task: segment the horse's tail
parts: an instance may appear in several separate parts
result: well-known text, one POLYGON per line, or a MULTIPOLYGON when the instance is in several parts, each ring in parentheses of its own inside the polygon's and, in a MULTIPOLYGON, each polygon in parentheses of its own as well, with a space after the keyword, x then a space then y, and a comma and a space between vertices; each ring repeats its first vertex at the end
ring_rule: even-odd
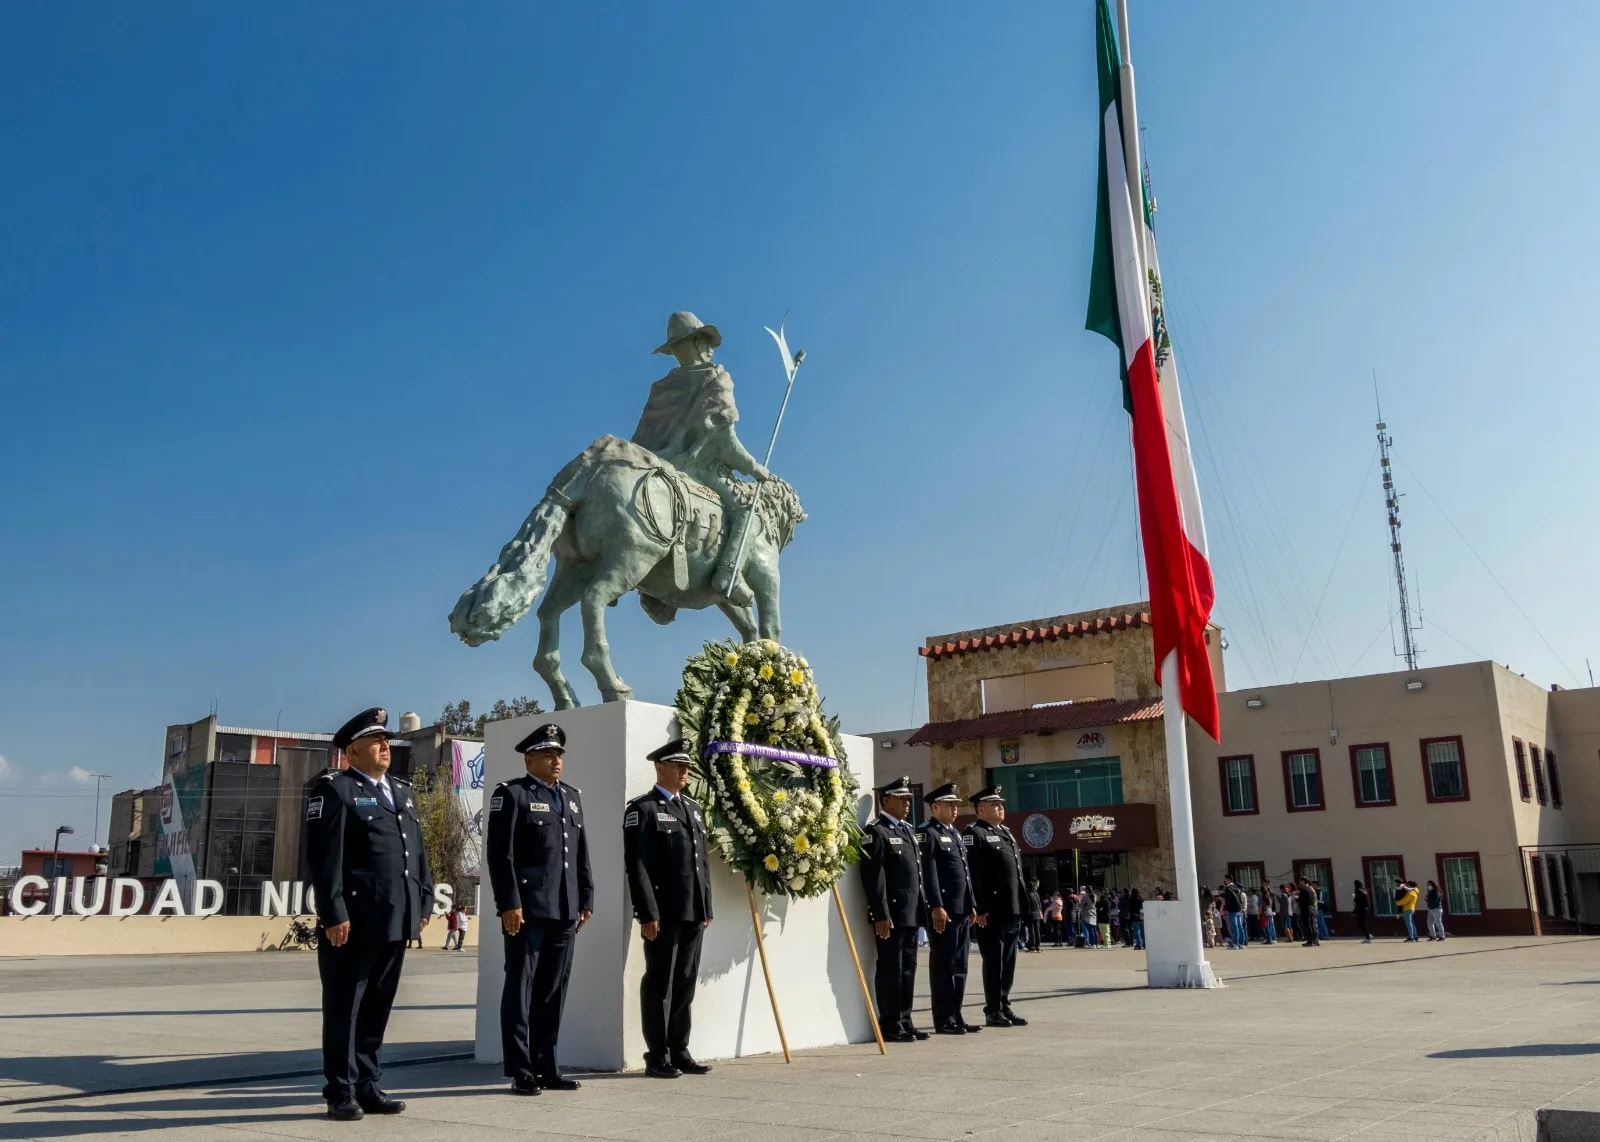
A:
POLYGON ((571 500, 553 488, 532 510, 512 539, 505 545, 495 563, 475 584, 464 592, 449 616, 450 629, 470 647, 496 639, 527 614, 545 586, 551 552, 570 515, 571 500))

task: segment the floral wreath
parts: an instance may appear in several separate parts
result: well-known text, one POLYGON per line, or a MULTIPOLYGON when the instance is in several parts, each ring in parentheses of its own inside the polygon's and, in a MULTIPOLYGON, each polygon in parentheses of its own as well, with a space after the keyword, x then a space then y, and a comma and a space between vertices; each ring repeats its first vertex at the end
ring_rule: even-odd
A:
POLYGON ((775 642, 764 640, 750 643, 712 642, 686 663, 675 705, 682 735, 696 743, 698 757, 690 782, 708 817, 708 835, 729 864, 765 893, 799 899, 824 893, 860 855, 860 830, 854 813, 858 784, 845 761, 837 719, 824 715, 812 671, 805 659, 775 642))

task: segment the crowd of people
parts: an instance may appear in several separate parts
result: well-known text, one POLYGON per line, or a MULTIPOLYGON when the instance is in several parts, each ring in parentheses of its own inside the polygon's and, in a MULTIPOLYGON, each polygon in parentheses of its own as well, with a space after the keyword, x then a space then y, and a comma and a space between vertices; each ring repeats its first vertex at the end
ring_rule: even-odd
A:
MULTIPOLYGON (((1031 919, 1022 932, 1023 951, 1038 952, 1047 943, 1054 947, 1104 948, 1119 945, 1132 949, 1144 949, 1143 905, 1146 899, 1138 888, 1096 888, 1086 885, 1041 894, 1037 879, 1029 882, 1028 901, 1031 919)), ((1158 889, 1150 899, 1165 899, 1168 894, 1158 889)))
MULTIPOLYGON (((1273 887, 1248 887, 1228 876, 1220 888, 1199 887, 1203 947, 1240 949, 1254 943, 1273 945, 1282 940, 1315 947, 1333 934, 1333 907, 1316 883, 1302 876, 1273 887)), ((1022 951, 1037 952, 1048 947, 1144 949, 1143 906, 1147 897, 1137 888, 1097 888, 1086 885, 1042 892, 1037 879, 1028 882, 1028 919, 1020 934, 1022 951)), ((1422 942, 1416 912, 1426 911, 1426 941, 1446 940, 1443 894, 1435 881, 1429 880, 1424 887, 1400 877, 1388 890, 1394 906, 1392 919, 1398 922, 1404 942, 1422 942)), ((1373 943, 1372 921, 1377 914, 1364 881, 1354 881, 1351 913, 1362 942, 1373 943)), ((1168 891, 1157 889, 1147 899, 1162 900, 1173 898, 1168 891)))

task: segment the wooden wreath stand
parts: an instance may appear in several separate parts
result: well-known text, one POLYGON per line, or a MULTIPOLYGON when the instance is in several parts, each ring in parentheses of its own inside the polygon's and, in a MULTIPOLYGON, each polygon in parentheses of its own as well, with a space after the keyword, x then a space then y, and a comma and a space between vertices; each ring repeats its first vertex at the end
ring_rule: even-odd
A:
MULTIPOLYGON (((786 1064, 793 1062, 783 1024, 764 943, 763 928, 759 915, 754 884, 747 879, 747 895, 759 956, 775 1022, 786 1064)), ((882 1033, 840 893, 836 883, 830 887, 841 924, 852 958, 873 1033, 881 1054, 887 1053, 882 1033)))

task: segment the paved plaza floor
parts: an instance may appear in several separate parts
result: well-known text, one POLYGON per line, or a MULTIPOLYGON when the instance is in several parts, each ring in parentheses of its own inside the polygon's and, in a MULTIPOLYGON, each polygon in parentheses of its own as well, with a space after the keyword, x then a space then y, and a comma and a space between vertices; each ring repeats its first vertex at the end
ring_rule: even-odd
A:
POLYGON ((1600 1108, 1600 940, 1460 939, 1439 945, 1388 943, 1217 950, 1211 959, 1230 986, 1212 993, 1144 989, 1141 956, 1122 951, 1052 950, 1020 957, 1015 1006, 1032 1026, 892 1047, 886 1059, 871 1044, 798 1053, 792 1066, 771 1055, 718 1064, 710 1076, 665 1082, 636 1075, 595 1075, 578 1092, 519 1099, 506 1094, 498 1070, 451 1058, 470 1052, 474 959, 435 951, 412 953, 391 1027, 388 1088, 411 1103, 403 1117, 340 1125, 322 1118, 316 1077, 281 1077, 318 1067, 314 957, 301 953, 168 958, 0 960, 0 1140, 153 1136, 175 1140, 380 1137, 455 1140, 488 1131, 560 1138, 765 1140, 859 1137, 1177 1140, 1235 1138, 1532 1140, 1534 1107, 1600 1108))

